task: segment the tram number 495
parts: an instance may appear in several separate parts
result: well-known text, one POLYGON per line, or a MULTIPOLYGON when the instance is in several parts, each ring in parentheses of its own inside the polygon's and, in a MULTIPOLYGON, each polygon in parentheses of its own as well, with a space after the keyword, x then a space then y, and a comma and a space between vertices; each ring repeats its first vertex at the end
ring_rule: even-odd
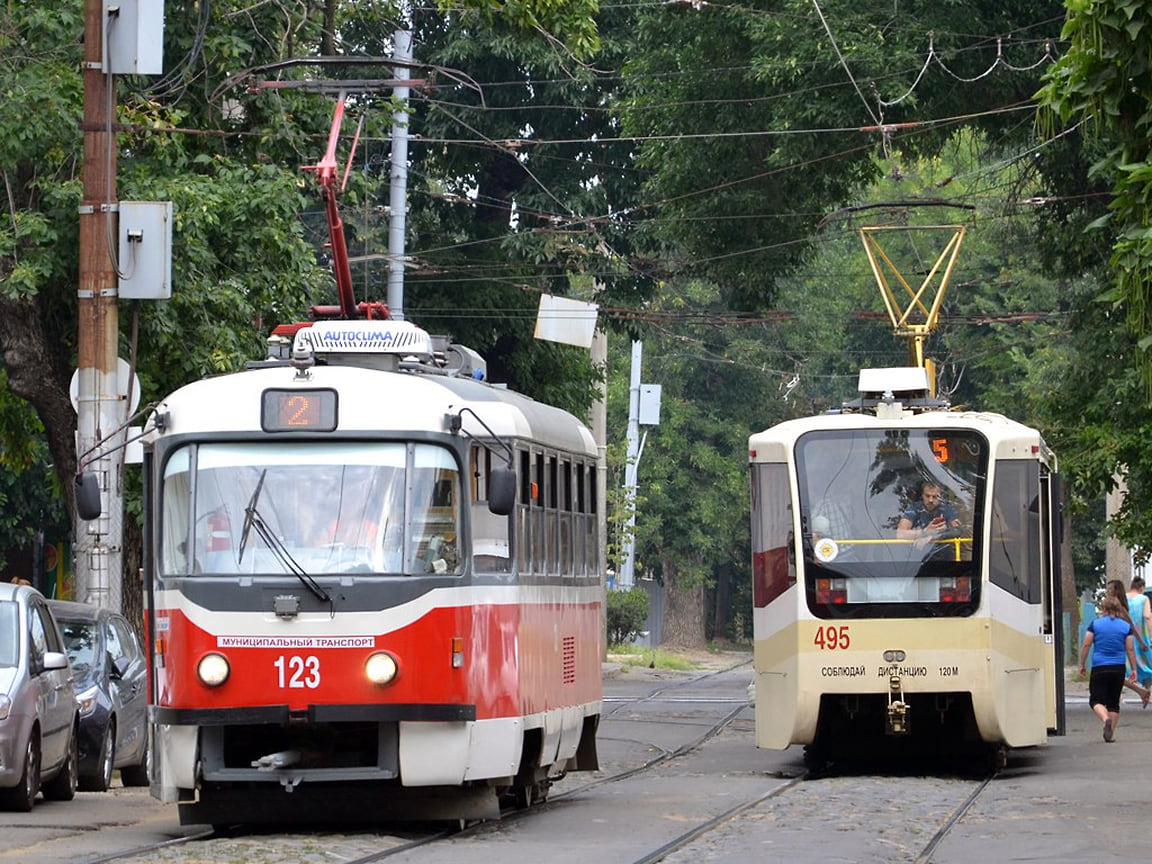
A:
POLYGON ((288 657, 281 655, 274 662, 277 671, 279 688, 305 688, 312 689, 318 687, 321 679, 319 658, 315 656, 300 657, 295 655, 288 657))
POLYGON ((850 645, 849 627, 845 625, 837 626, 830 625, 818 627, 816 630, 813 644, 818 648, 826 650, 847 649, 850 645))

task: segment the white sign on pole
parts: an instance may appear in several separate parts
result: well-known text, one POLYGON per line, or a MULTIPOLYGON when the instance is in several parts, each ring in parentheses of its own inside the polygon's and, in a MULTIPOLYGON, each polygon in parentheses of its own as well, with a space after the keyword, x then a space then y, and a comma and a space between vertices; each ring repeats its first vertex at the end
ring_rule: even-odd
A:
MULTIPOLYGON (((122 399, 127 397, 130 379, 132 383, 132 396, 125 417, 131 416, 136 410, 140 401, 140 382, 138 377, 133 373, 130 378, 131 368, 130 363, 122 358, 117 358, 117 396, 122 399)), ((73 408, 79 413, 80 382, 79 383, 80 370, 74 370, 70 383, 70 397, 73 408)), ((113 394, 91 394, 88 398, 97 397, 104 399, 111 399, 113 394)))
POLYGON ((584 348, 591 348, 596 325, 598 305, 557 296, 545 294, 541 295, 535 332, 536 339, 575 345, 584 348))

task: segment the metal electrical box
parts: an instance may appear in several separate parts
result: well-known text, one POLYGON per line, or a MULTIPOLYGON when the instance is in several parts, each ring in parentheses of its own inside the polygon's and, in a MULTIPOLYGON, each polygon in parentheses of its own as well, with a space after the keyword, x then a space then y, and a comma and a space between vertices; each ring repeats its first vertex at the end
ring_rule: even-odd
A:
POLYGON ((103 22, 106 51, 105 61, 102 65, 102 71, 117 74, 157 75, 163 73, 163 41, 164 7, 163 0, 105 0, 103 22))
POLYGON ((656 384, 641 384, 639 392, 639 404, 638 421, 639 425, 654 426, 660 425, 660 416, 662 389, 662 385, 656 384))
POLYGON ((171 297, 172 222, 173 210, 172 202, 133 202, 121 201, 119 205, 119 270, 120 274, 118 295, 125 299, 167 299, 171 297))

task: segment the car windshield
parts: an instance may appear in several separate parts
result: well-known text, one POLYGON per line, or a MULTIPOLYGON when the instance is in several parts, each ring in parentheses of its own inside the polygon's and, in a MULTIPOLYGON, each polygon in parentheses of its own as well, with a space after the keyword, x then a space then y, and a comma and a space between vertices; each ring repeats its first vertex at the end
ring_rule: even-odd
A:
POLYGON ((95 628, 93 622, 85 621, 61 620, 59 625, 70 660, 73 671, 78 675, 83 675, 90 669, 94 658, 95 640, 95 628))
POLYGON ((0 667, 14 667, 18 664, 19 652, 18 608, 16 602, 6 601, 0 601, 0 667))

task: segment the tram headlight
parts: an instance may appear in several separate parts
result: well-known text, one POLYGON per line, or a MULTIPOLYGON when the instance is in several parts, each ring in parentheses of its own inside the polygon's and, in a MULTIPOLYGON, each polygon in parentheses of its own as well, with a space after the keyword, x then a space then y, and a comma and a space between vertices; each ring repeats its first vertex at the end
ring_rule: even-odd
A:
POLYGON ((197 674, 202 683, 210 687, 219 686, 225 682, 230 674, 230 666, 226 658, 218 653, 210 653, 202 657, 197 666, 197 674))
POLYGON ((369 656, 365 663, 365 675, 372 683, 381 685, 390 683, 397 675, 398 667, 394 658, 386 652, 376 652, 369 656))

